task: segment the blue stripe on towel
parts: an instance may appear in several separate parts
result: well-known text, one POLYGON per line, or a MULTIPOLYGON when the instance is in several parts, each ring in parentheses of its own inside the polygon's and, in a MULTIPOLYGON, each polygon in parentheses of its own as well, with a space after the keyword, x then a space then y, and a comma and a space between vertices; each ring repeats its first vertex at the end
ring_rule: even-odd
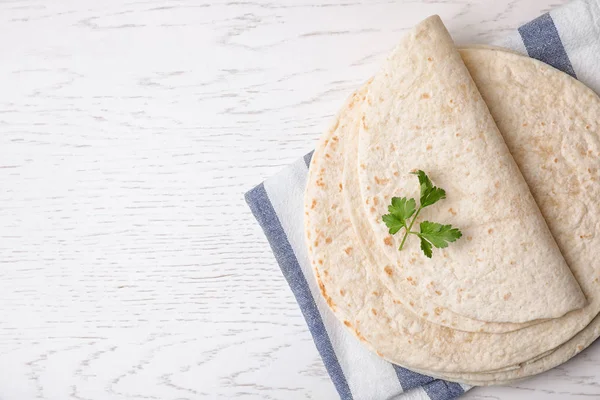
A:
POLYGON ((464 389, 459 384, 455 383, 448 382, 441 380, 434 380, 434 381, 423 386, 423 388, 431 400, 449 400, 454 399, 458 397, 464 393, 464 389))
POLYGON ((255 217, 264 231, 272 250, 284 276, 293 292, 303 314, 318 350, 324 362, 326 368, 342 400, 352 400, 352 394, 336 355, 307 282, 277 215, 262 183, 245 194, 245 199, 255 217))
POLYGON ((409 390, 429 383, 435 380, 434 378, 416 373, 405 368, 395 365, 393 365, 395 371, 401 386, 405 392, 409 390))
POLYGON ((547 13, 518 28, 519 33, 530 57, 535 58, 548 64, 576 78, 575 73, 568 56, 564 48, 556 27, 550 15, 547 13))

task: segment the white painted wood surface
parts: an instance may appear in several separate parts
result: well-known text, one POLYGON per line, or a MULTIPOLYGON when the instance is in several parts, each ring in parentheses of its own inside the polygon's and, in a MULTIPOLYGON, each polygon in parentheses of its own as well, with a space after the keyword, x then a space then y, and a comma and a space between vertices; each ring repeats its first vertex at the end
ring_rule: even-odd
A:
MULTIPOLYGON (((385 53, 408 27, 430 14, 441 14, 458 43, 488 43, 564 0, 437 0, 421 1, 311 0, 195 1, 25 0, 0 2, 0 399, 331 399, 336 397, 301 315, 259 229, 243 201, 243 192, 311 149, 320 132, 348 93, 372 73, 385 53)), ((587 352, 561 368, 508 388, 475 388, 466 399, 600 399, 600 357, 587 352)))

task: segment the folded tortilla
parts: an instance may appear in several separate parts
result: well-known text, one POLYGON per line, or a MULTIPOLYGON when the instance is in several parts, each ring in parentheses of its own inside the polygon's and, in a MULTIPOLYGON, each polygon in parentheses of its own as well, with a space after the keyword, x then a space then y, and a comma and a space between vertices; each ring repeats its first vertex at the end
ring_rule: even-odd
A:
MULTIPOLYGON (((332 127, 322 138, 311 163, 306 198, 306 234, 310 257, 323 295, 334 312, 368 346, 388 360, 410 368, 442 374, 480 374, 484 372, 507 373, 520 368, 519 364, 542 356, 563 344, 585 327, 597 312, 591 304, 561 318, 540 322, 540 318, 556 318, 585 304, 585 298, 562 257, 524 182, 473 85, 445 30, 438 19, 429 19, 417 27, 399 48, 411 60, 407 65, 385 70, 345 104, 332 127), (418 72, 417 62, 441 57, 438 71, 427 71, 426 76, 402 90, 403 78, 393 79, 387 94, 400 102, 408 101, 415 92, 420 96, 410 101, 432 100, 435 92, 429 81, 433 78, 443 88, 446 98, 454 101, 461 118, 455 118, 444 106, 437 116, 433 108, 426 105, 424 109, 435 116, 427 117, 419 107, 408 108, 429 124, 421 123, 422 128, 436 122, 443 128, 435 131, 438 139, 451 123, 466 130, 458 137, 470 137, 473 129, 476 134, 467 144, 474 147, 470 152, 465 146, 449 145, 439 151, 458 158, 472 158, 472 174, 481 177, 485 170, 493 179, 501 177, 502 196, 498 195, 492 203, 484 206, 472 198, 497 193, 485 180, 480 182, 474 177, 463 186, 455 184, 449 174, 456 165, 441 166, 428 160, 427 144, 410 150, 422 152, 414 160, 427 164, 405 167, 404 176, 398 169, 400 154, 395 157, 391 148, 394 138, 384 138, 387 130, 379 130, 367 145, 373 151, 374 165, 383 159, 388 163, 385 171, 377 169, 379 181, 397 179, 400 188, 411 197, 418 197, 418 189, 410 184, 409 169, 420 168, 430 172, 438 184, 447 190, 448 198, 439 204, 460 206, 461 213, 433 214, 440 222, 451 223, 472 234, 472 241, 465 240, 433 255, 434 266, 420 272, 410 258, 401 263, 402 269, 409 268, 412 281, 425 282, 425 290, 414 290, 418 285, 409 284, 406 292, 397 293, 405 284, 391 280, 379 271, 381 260, 393 259, 399 255, 386 252, 384 240, 378 240, 376 234, 383 210, 365 219, 373 235, 360 239, 353 220, 365 221, 355 210, 369 199, 381 196, 378 206, 384 203, 386 183, 376 192, 370 192, 367 176, 361 176, 361 160, 367 161, 365 154, 361 154, 363 134, 359 129, 376 121, 381 125, 407 116, 392 105, 388 109, 389 118, 369 109, 368 99, 379 102, 377 80, 396 76, 392 70, 412 68, 418 72), (473 280, 473 285, 463 289, 478 294, 486 292, 493 298, 478 303, 499 311, 501 318, 494 312, 479 309, 471 297, 465 306, 452 295, 440 275, 447 264, 443 260, 472 259, 476 260, 472 272, 457 265, 453 271, 462 273, 447 282, 456 290, 463 282, 473 280), (518 227, 528 226, 529 237, 521 237, 522 231, 512 232, 489 216, 490 211, 509 220, 516 215, 520 217, 518 227), (428 293, 429 277, 435 282, 448 292, 446 296, 428 293), (474 241, 494 248, 482 253, 469 247, 474 241), (514 310, 515 316, 508 315, 502 305, 516 295, 523 297, 506 306, 514 310), (483 275, 477 259, 486 256, 490 272, 483 275), (448 328, 443 324, 490 332, 508 333, 477 333, 448 328), (467 197, 471 206, 484 207, 486 212, 465 206, 460 200, 467 197), (354 182, 362 191, 350 190, 343 183, 354 182), (494 257, 499 252, 502 259, 516 262, 501 264, 494 257), (431 319, 419 312, 430 309, 434 304, 431 319), (479 225, 471 220, 474 214, 486 222, 479 225), (423 87, 428 90, 429 98, 421 99, 423 87), (510 246, 514 237, 525 242, 510 246), (504 280, 484 279, 489 276, 502 276, 504 280), (359 154, 360 160, 349 159, 349 154, 359 154), (493 237, 493 230, 499 230, 504 235, 493 237), (478 283, 487 285, 487 291, 479 288, 478 283), (411 302, 423 307, 417 312, 411 302), (506 288, 512 294, 505 300, 506 288), (490 170, 503 170, 495 175, 490 170), (386 146, 388 151, 376 153, 386 146), (439 318, 442 314, 453 320, 439 318), (502 293, 502 303, 496 298, 502 293)), ((421 254, 407 249, 397 253, 424 258, 421 254)), ((413 133, 412 141, 427 139, 413 133)), ((391 185, 389 195, 397 195, 391 185)), ((399 125, 396 134, 403 135, 399 125)))
POLYGON ((600 336, 599 298, 600 288, 600 269, 595 251, 600 245, 600 236, 597 231, 600 208, 599 185, 600 157, 600 100, 594 92, 577 80, 537 60, 497 49, 462 49, 461 55, 523 174, 564 256, 590 302, 586 314, 596 316, 582 331, 544 357, 526 362, 517 369, 506 373, 478 374, 447 374, 442 377, 478 385, 499 384, 533 375, 560 365, 583 350, 600 336))
POLYGON ((363 106, 358 143, 359 186, 375 237, 377 264, 372 266, 395 297, 408 304, 420 299, 463 316, 480 321, 522 323, 547 318, 556 318, 583 306, 585 300, 558 248, 530 192, 489 112, 440 19, 432 18, 419 25, 392 53, 371 84, 363 106), (411 236, 402 251, 398 251, 402 235, 391 235, 382 220, 392 197, 418 197, 419 183, 410 172, 416 169, 425 170, 435 183, 446 190, 448 198, 420 213, 421 219, 458 226, 466 237, 429 259, 423 256, 419 241, 411 236))

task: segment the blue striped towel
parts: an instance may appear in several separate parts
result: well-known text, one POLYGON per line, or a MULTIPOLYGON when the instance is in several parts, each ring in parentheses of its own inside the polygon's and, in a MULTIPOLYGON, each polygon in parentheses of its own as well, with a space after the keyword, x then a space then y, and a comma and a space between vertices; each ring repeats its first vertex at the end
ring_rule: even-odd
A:
MULTIPOLYGON (((447 400, 457 398, 470 388, 464 385, 431 378, 389 363, 364 348, 354 336, 342 326, 329 309, 321 296, 311 268, 304 242, 303 225, 303 194, 306 184, 311 152, 273 177, 246 193, 246 201, 264 231, 283 274, 297 300, 327 370, 342 400, 357 399, 447 400)), ((541 16, 519 28, 500 45, 541 60, 577 78, 599 93, 600 85, 600 0, 578 0, 541 16)))

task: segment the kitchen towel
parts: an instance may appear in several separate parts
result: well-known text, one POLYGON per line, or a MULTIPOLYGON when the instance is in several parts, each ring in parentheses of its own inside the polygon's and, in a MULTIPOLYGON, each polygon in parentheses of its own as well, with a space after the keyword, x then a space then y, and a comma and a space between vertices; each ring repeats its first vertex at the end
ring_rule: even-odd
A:
MULTIPOLYGON (((428 377, 389 363, 366 349, 335 317, 320 294, 305 248, 303 226, 303 195, 307 180, 308 167, 313 153, 309 153, 282 171, 246 193, 246 201, 269 241, 276 260, 298 303, 326 368, 342 400, 353 399, 450 400, 458 397, 468 390, 469 386, 428 377)), ((600 94, 600 0, 577 0, 543 15, 520 27, 503 41, 497 44, 545 62, 580 80, 595 91, 600 94)))

